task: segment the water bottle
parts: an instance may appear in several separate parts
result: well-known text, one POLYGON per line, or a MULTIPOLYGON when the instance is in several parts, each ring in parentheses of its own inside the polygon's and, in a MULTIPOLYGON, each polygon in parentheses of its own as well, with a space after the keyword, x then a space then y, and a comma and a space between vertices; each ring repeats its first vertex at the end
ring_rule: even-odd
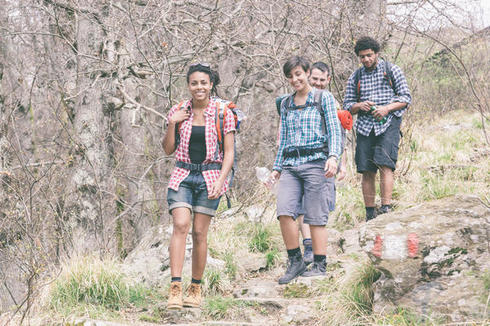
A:
MULTIPOLYGON (((386 115, 385 117, 384 117, 380 120, 379 121, 375 119, 378 123, 383 124, 387 121, 386 115)), ((375 109, 376 111, 376 106, 371 106, 369 111, 372 115, 375 109)))
POLYGON ((276 180, 272 177, 271 172, 268 168, 264 167, 255 167, 256 171, 256 175, 259 181, 264 184, 267 188, 269 190, 274 193, 276 193, 277 189, 277 184, 276 180))

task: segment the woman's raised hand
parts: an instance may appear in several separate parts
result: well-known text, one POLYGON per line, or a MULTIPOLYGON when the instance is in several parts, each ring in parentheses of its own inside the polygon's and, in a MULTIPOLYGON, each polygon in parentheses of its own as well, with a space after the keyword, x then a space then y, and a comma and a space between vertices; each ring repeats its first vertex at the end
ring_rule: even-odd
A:
POLYGON ((169 122, 169 123, 176 124, 188 119, 189 119, 190 115, 190 110, 179 109, 170 117, 169 122))

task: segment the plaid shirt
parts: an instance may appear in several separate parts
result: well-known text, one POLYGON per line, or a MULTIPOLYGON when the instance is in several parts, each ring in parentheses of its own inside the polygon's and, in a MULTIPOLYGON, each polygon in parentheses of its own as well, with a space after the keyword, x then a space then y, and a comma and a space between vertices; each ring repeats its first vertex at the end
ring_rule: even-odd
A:
MULTIPOLYGON (((215 116, 216 112, 216 98, 211 97, 208 105, 204 112, 205 120, 205 131, 206 157, 202 164, 217 163, 222 163, 223 159, 223 154, 219 152, 218 145, 217 133, 215 116)), ((194 116, 192 109, 192 103, 189 99, 183 106, 185 108, 189 107, 191 110, 190 118, 182 123, 180 129, 180 142, 175 153, 175 160, 187 163, 191 163, 189 152, 189 143, 192 131, 192 124, 194 116)), ((178 191, 180 183, 190 174, 190 170, 182 169, 184 168, 174 167, 169 181, 168 188, 178 191)), ((216 182, 220 175, 220 170, 201 171, 205 180, 208 192, 210 192, 212 184, 216 182)), ((235 124, 233 114, 227 114, 224 123, 224 131, 225 135, 230 132, 235 132, 235 124)), ((174 114, 179 107, 178 104, 172 107, 168 115, 168 119, 174 114)), ((224 183, 221 195, 227 191, 228 187, 228 178, 224 183)))
POLYGON ((325 115, 326 131, 326 136, 322 131, 322 121, 321 116, 317 109, 313 106, 314 100, 314 89, 308 93, 306 103, 307 107, 300 110, 292 110, 287 113, 287 120, 282 107, 281 110, 280 132, 279 141, 279 147, 274 164, 273 170, 281 172, 283 166, 298 166, 305 163, 319 159, 328 159, 323 151, 304 156, 284 157, 283 152, 298 149, 311 149, 322 148, 327 141, 330 155, 339 158, 341 151, 341 134, 340 125, 335 106, 335 100, 332 94, 328 91, 324 91, 322 97, 322 106, 325 115))
MULTIPOLYGON (((392 64, 391 68, 393 75, 396 94, 384 77, 385 67, 384 61, 379 59, 375 69, 371 71, 367 71, 364 66, 361 67, 360 82, 360 102, 367 101, 371 101, 381 106, 396 102, 408 103, 405 108, 390 113, 386 116, 387 121, 382 124, 376 121, 372 115, 359 110, 358 118, 355 123, 355 128, 361 135, 368 136, 373 128, 376 136, 384 133, 389 126, 394 115, 401 118, 411 101, 411 95, 404 74, 398 66, 392 64)), ((357 95, 357 85, 355 85, 355 71, 348 79, 343 105, 344 110, 350 110, 353 105, 358 102, 357 95)))

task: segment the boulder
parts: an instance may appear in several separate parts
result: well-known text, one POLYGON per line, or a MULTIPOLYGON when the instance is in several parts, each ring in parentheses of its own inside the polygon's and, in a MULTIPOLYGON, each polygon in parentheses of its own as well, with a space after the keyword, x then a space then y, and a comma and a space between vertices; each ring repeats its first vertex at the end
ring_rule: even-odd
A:
MULTIPOLYGON (((164 288, 169 285, 170 279, 170 265, 169 248, 170 238, 173 231, 172 225, 166 227, 162 226, 156 226, 148 231, 135 249, 126 258, 123 267, 123 271, 133 279, 137 283, 142 283, 152 287, 164 288)), ((186 250, 182 276, 186 277, 190 277, 192 268, 192 235, 189 233, 186 240, 186 250)), ((221 260, 213 258, 208 254, 206 269, 210 269, 221 270, 225 268, 225 262, 221 260)))
POLYGON ((260 253, 255 253, 244 250, 240 250, 234 255, 239 258, 237 262, 239 273, 252 273, 261 271, 267 267, 267 260, 264 254, 260 253))
POLYGON ((168 277, 170 270, 170 262, 168 248, 172 231, 171 227, 156 226, 146 232, 143 238, 135 249, 127 256, 123 265, 123 271, 130 276, 137 283, 143 283, 149 286, 164 287, 168 282, 168 277))
POLYGON ((281 321, 286 324, 301 324, 305 323, 314 316, 314 310, 309 306, 295 304, 291 304, 287 306, 285 313, 281 314, 281 321))
POLYGON ((489 236, 490 232, 490 208, 477 197, 467 195, 447 198, 423 204, 403 211, 381 215, 360 227, 360 245, 381 273, 380 277, 374 284, 374 311, 379 312, 398 306, 405 307, 421 315, 445 319, 455 322, 488 318, 490 310, 488 306, 489 288, 484 283, 484 278, 489 276, 490 270, 489 236))
POLYGON ((279 297, 278 285, 277 281, 265 280, 257 279, 253 279, 248 281, 239 288, 232 293, 235 298, 257 298, 255 297, 264 298, 272 298, 279 297))

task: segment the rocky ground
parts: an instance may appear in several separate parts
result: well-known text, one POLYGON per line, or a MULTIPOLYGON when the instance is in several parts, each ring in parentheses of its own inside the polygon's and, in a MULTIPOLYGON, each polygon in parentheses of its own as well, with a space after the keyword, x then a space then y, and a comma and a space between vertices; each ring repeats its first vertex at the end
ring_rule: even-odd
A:
MULTIPOLYGON (((490 232, 490 207, 475 196, 456 196, 423 204, 403 211, 382 215, 368 223, 361 223, 360 227, 342 233, 329 229, 329 264, 327 276, 318 278, 300 278, 287 285, 277 285, 277 279, 283 271, 283 264, 267 270, 267 261, 261 253, 242 255, 248 259, 238 259, 241 277, 231 283, 223 295, 215 296, 210 293, 203 309, 186 309, 176 312, 166 311, 164 301, 153 311, 129 313, 127 321, 120 324, 84 319, 73 320, 65 325, 146 325, 145 320, 159 324, 198 325, 316 325, 371 324, 376 323, 374 317, 402 308, 414 313, 419 323, 431 325, 467 323, 484 324, 490 320, 488 276, 490 272, 489 236, 490 232), (374 276, 370 294, 374 300, 370 313, 373 318, 363 317, 348 307, 355 298, 349 298, 348 286, 353 287, 365 267, 373 266, 374 276), (210 304, 217 305, 213 311, 208 308, 210 304)), ((168 239, 169 230, 156 229, 127 260, 127 272, 147 284, 164 288, 168 282, 168 262, 164 238, 168 239)), ((224 262, 210 257, 208 268, 224 269, 224 262)), ((187 260, 184 274, 190 269, 187 260)), ((250 220, 256 217, 246 214, 250 220)), ((265 208, 261 214, 266 214, 265 208)))

